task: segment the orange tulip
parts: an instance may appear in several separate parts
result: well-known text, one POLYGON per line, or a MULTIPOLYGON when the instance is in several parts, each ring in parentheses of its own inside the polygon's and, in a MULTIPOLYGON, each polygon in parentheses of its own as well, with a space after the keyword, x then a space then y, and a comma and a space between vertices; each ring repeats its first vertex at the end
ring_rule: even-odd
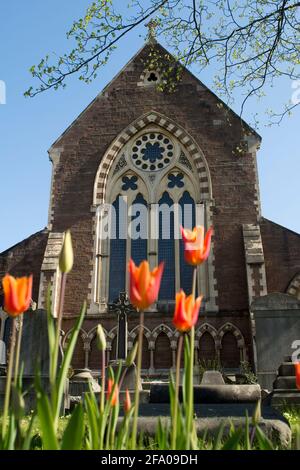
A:
POLYGON ((119 390, 118 385, 115 386, 114 393, 113 391, 114 383, 113 379, 109 378, 108 380, 107 393, 107 398, 108 400, 111 398, 111 406, 116 406, 116 405, 118 402, 119 390), (112 394, 113 392, 113 396, 112 394), (110 397, 112 396, 112 398, 110 397))
POLYGON ((31 301, 32 295, 32 275, 28 277, 16 278, 7 274, 2 280, 3 289, 4 293, 4 309, 10 316, 15 317, 23 313, 29 309, 31 301))
POLYGON ((300 390, 300 362, 294 364, 295 366, 296 383, 297 388, 300 390))
POLYGON ((182 289, 180 292, 176 294, 176 302, 175 311, 173 319, 173 323, 177 329, 181 332, 185 332, 189 330, 197 323, 201 302, 203 297, 201 296, 195 299, 192 294, 187 297, 182 289))
POLYGON ((196 266, 206 261, 209 255, 211 242, 211 238, 213 234, 213 228, 211 227, 207 232, 204 238, 204 226, 196 226, 192 231, 188 229, 181 228, 182 237, 184 242, 184 247, 185 261, 189 264, 196 266))
POLYGON ((132 403, 131 405, 131 400, 129 391, 130 390, 126 389, 126 393, 124 403, 124 408, 125 414, 129 413, 131 409, 132 403))
POLYGON ((132 304, 139 310, 144 310, 151 306, 157 299, 164 267, 164 263, 162 263, 151 272, 149 267, 149 263, 145 260, 137 267, 132 259, 131 259, 129 263, 130 285, 130 299, 132 304))

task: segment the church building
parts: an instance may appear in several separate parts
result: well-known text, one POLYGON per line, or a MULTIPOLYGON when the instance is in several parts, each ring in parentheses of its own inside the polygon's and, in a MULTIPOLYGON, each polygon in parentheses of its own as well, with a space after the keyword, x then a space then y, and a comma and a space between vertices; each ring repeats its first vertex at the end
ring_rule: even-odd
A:
MULTIPOLYGON (((47 227, 0 254, 0 277, 8 272, 16 276, 34 273, 33 299, 39 309, 44 309, 48 283, 52 288, 52 302, 55 315, 59 299, 60 279, 58 260, 65 230, 71 229, 75 257, 74 266, 67 279, 62 340, 66 343, 83 302, 87 298, 88 308, 72 362, 73 369, 89 368, 94 374, 100 373, 101 357, 96 345, 96 327, 101 322, 107 336, 107 361, 116 357, 117 331, 117 317, 110 307, 122 292, 128 291, 128 262, 131 257, 137 263, 144 259, 148 260, 152 269, 164 260, 165 268, 158 301, 145 315, 143 350, 143 373, 146 378, 165 376, 175 364, 178 334, 172 323, 175 294, 181 287, 189 294, 193 271, 184 261, 182 240, 175 235, 178 225, 178 208, 190 207, 179 220, 183 226, 190 227, 198 223, 215 229, 209 259, 200 267, 197 282, 198 290, 204 297, 196 329, 195 364, 218 361, 225 370, 239 371, 242 362, 247 361, 254 367, 253 328, 251 305, 254 299, 275 292, 284 293, 300 299, 300 235, 263 217, 261 211, 257 165, 257 157, 262 138, 185 67, 174 90, 161 90, 162 70, 147 66, 149 55, 153 50, 162 57, 170 54, 158 43, 151 39, 143 47, 50 147, 49 155, 52 166, 51 192, 47 227), (139 229, 146 237, 131 237, 127 227, 137 216, 129 211, 121 213, 123 200, 130 208, 134 203, 146 208, 150 215, 152 206, 158 209, 158 217, 147 217, 139 229), (101 235, 103 219, 111 206, 114 210, 115 236, 104 239, 101 235), (163 205, 170 208, 170 236, 164 238, 161 227, 164 217, 159 209, 163 205)), ((128 350, 132 348, 138 334, 139 313, 133 311, 128 316, 128 350)), ((0 340, 5 337, 6 314, 0 310, 0 340)))

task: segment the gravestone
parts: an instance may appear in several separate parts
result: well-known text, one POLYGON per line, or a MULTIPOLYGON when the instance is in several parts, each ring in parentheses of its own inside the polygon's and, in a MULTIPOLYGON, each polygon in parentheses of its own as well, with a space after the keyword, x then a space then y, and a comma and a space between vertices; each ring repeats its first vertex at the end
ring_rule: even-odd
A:
POLYGON ((292 356, 295 346, 295 341, 300 341, 300 301, 290 295, 278 293, 273 293, 255 299, 251 306, 251 311, 253 315, 254 328, 253 335, 253 342, 255 358, 255 371, 259 382, 262 387, 272 391, 273 383, 277 376, 277 371, 286 356, 292 356))
POLYGON ((221 372, 213 370, 207 370, 209 371, 205 371, 202 378, 201 385, 223 385, 226 383, 225 382, 221 373, 221 372))
POLYGON ((128 326, 128 315, 131 313, 136 312, 136 310, 132 305, 129 300, 126 292, 120 292, 119 297, 116 301, 108 305, 109 312, 116 314, 118 317, 117 343, 116 359, 126 360, 127 356, 127 348, 128 326))
POLYGON ((49 350, 47 326, 47 314, 45 310, 38 310, 34 311, 29 311, 24 314, 23 330, 21 348, 21 360, 24 364, 24 369, 23 376, 33 376, 35 373, 36 367, 39 367, 42 376, 48 376, 49 372, 49 350))
MULTIPOLYGON (((109 305, 109 312, 114 313, 118 316, 117 344, 116 359, 111 361, 109 365, 111 366, 115 374, 118 369, 120 361, 124 362, 126 360, 128 351, 127 345, 128 329, 128 315, 137 311, 130 302, 126 292, 120 292, 117 300, 109 305)), ((133 390, 137 379, 136 374, 136 368, 134 364, 127 369, 122 381, 121 390, 127 390, 125 389, 133 390)), ((125 371, 126 366, 122 365, 121 377, 125 371)), ((139 387, 141 390, 141 383, 139 383, 139 387)))

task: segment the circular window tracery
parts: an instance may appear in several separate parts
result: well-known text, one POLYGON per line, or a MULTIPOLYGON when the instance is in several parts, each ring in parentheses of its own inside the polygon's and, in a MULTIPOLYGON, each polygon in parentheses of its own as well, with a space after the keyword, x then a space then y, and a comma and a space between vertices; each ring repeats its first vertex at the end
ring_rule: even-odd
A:
POLYGON ((171 140, 163 134, 158 132, 150 132, 143 135, 136 139, 132 147, 132 161, 136 167, 144 171, 158 171, 168 166, 174 157, 174 146, 171 140))

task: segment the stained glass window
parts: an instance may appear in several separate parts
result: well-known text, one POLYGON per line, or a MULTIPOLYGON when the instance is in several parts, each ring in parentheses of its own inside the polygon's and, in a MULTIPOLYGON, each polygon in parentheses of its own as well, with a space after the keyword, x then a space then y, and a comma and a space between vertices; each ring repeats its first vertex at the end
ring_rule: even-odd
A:
MULTIPOLYGON (((142 261, 147 259, 147 245, 148 227, 148 223, 147 210, 137 211, 131 219, 131 223, 133 227, 136 238, 131 240, 131 257, 136 264, 140 264, 142 261)), ((135 199, 133 203, 135 205, 139 204, 147 209, 147 203, 141 194, 138 194, 135 199)))
POLYGON ((139 137, 134 143, 131 150, 132 152, 132 162, 139 170, 146 171, 157 171, 162 169, 169 165, 174 158, 174 146, 171 140, 163 134, 156 132, 150 132, 139 137))
POLYGON ((110 252, 109 275, 109 303, 114 301, 118 298, 120 291, 125 291, 126 268, 126 238, 124 238, 124 234, 127 224, 127 220, 121 210, 121 198, 119 195, 113 203, 116 217, 115 224, 115 230, 112 231, 110 243, 110 252))
MULTIPOLYGON (((195 203, 189 192, 185 191, 179 202, 180 207, 182 216, 181 225, 185 228, 192 229, 195 225, 195 203)), ((186 294, 190 294, 192 289, 193 267, 186 263, 184 259, 184 244, 182 239, 180 239, 180 285, 186 294)))
MULTIPOLYGON (((164 274, 163 274, 159 296, 159 300, 174 300, 175 296, 175 251, 174 228, 174 211, 169 211, 170 216, 169 219, 170 225, 167 231, 166 219, 163 215, 163 211, 159 211, 159 230, 158 253, 158 262, 164 261, 165 263, 164 274)), ((163 195, 159 202, 159 206, 165 205, 170 207, 173 205, 173 201, 167 191, 163 195)))

